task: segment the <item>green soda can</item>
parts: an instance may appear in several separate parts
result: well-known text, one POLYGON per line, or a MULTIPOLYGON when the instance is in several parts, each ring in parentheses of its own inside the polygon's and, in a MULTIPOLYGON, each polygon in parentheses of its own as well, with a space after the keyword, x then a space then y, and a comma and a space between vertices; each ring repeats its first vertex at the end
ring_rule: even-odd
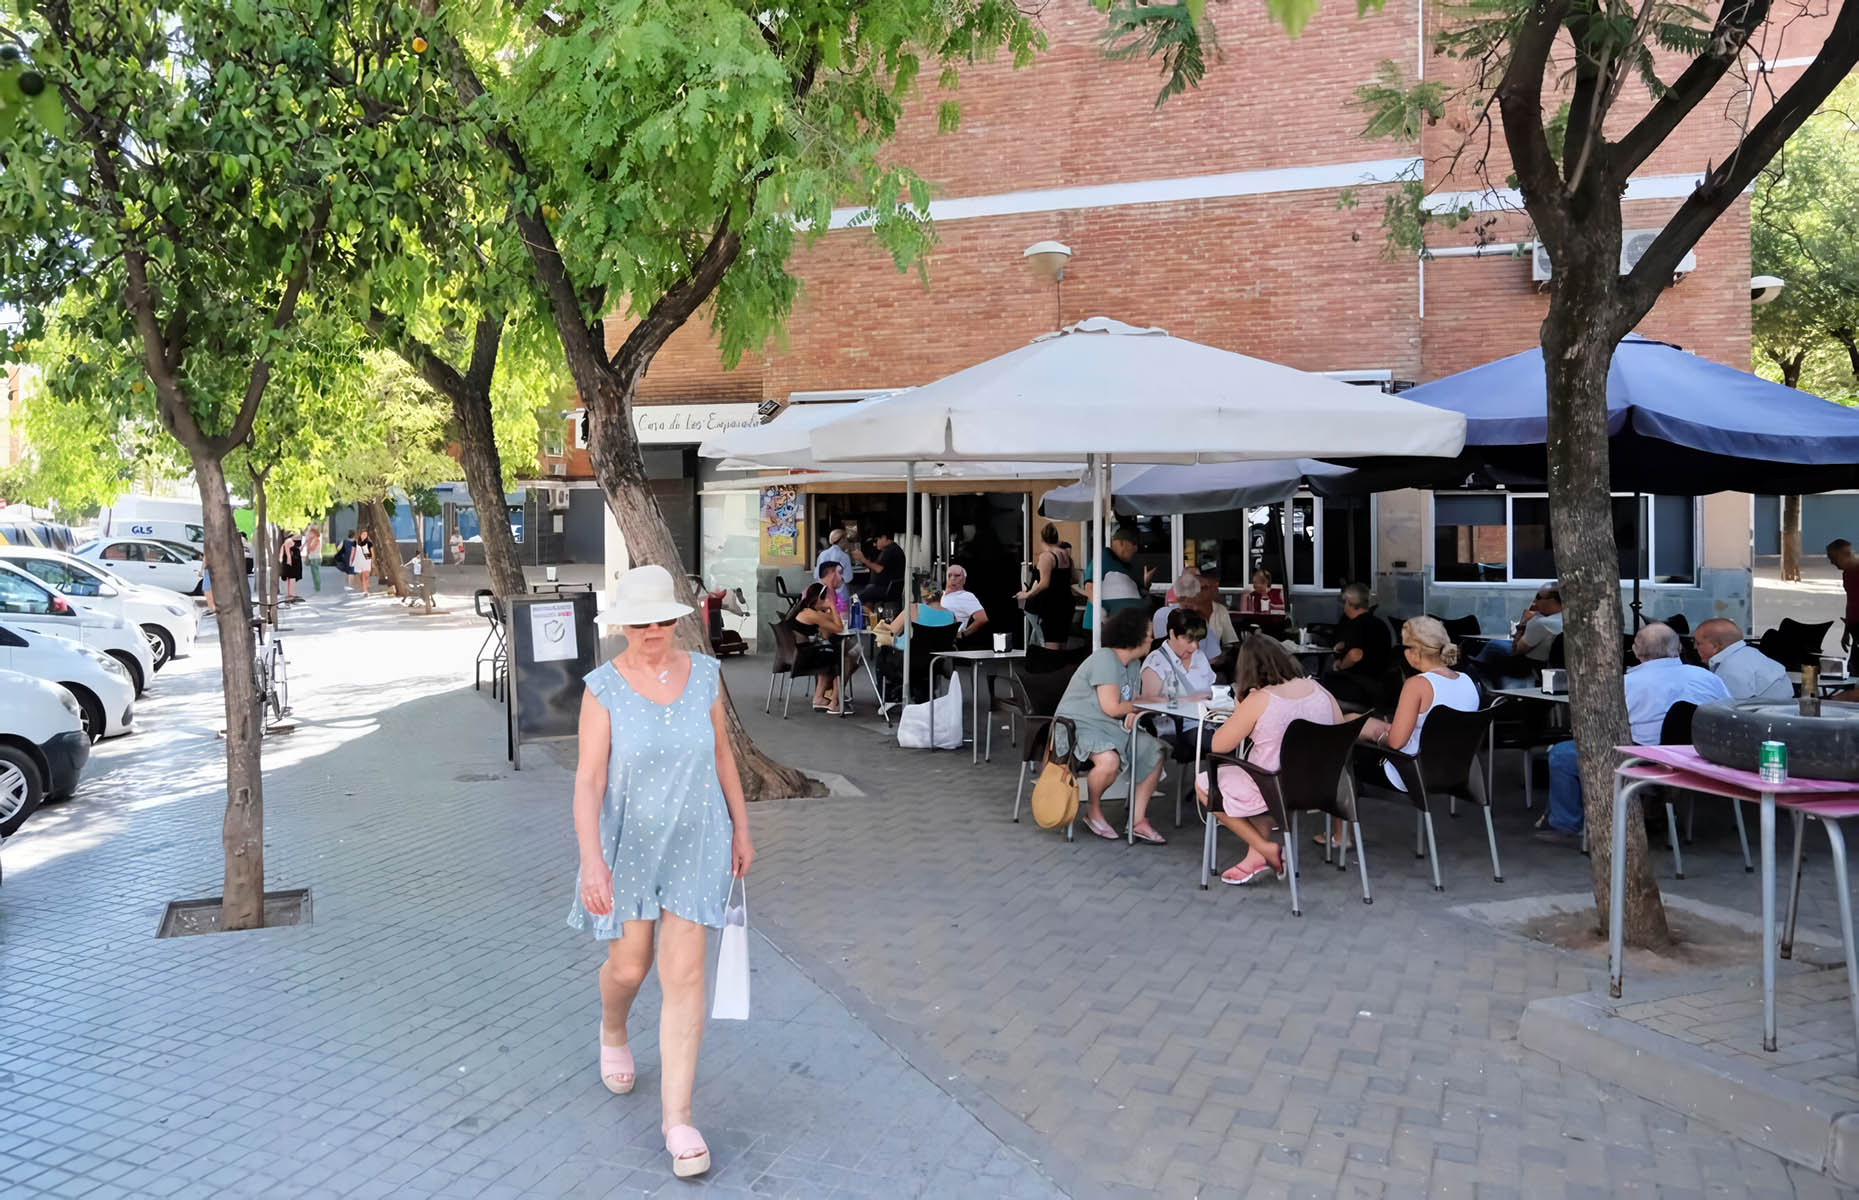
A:
POLYGON ((1762 741, 1759 750, 1759 777, 1764 784, 1779 784, 1787 782, 1787 750, 1785 744, 1779 741, 1762 741))

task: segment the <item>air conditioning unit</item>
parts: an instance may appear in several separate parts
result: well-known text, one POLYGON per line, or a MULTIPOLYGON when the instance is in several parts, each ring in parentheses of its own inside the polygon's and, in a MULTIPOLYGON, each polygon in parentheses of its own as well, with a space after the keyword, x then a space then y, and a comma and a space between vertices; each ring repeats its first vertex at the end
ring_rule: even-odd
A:
POLYGON ((557 462, 549 464, 549 473, 555 475, 566 475, 566 464, 557 462))
MULTIPOLYGON (((1619 274, 1627 274, 1633 269, 1661 231, 1657 228, 1623 230, 1619 274)), ((1539 241, 1532 244, 1532 280, 1539 283, 1547 282, 1553 275, 1553 265, 1545 244, 1539 241)), ((1693 272, 1697 266, 1695 253, 1688 252, 1680 261, 1676 269, 1677 275, 1693 272)))
POLYGON ((542 489, 544 502, 549 509, 556 510, 568 509, 569 505, 569 490, 566 486, 550 485, 542 489))

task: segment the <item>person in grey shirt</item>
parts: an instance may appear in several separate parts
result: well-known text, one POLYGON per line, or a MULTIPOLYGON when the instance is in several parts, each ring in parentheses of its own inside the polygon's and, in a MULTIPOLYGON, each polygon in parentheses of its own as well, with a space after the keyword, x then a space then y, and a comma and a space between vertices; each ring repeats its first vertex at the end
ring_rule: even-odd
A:
POLYGON ((1694 635, 1694 643, 1700 658, 1709 670, 1722 680, 1733 697, 1739 699, 1785 700, 1793 698, 1795 689, 1782 665, 1745 642, 1743 631, 1733 622, 1724 618, 1713 618, 1700 624, 1694 635))

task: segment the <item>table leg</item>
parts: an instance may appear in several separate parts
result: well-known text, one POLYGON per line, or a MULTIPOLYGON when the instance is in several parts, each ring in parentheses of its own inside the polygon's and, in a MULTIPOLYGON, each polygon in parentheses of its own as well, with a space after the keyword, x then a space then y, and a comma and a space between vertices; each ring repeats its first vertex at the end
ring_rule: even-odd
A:
POLYGON ((1763 792, 1761 796, 1760 829, 1762 938, 1763 1032, 1763 1050, 1772 1052, 1777 1049, 1777 1032, 1775 1002, 1776 947, 1775 900, 1775 798, 1773 793, 1763 792))
POLYGON ((1850 884, 1843 832, 1837 818, 1821 817, 1822 823, 1827 832, 1831 848, 1838 900, 1842 941, 1848 978, 1849 998, 1854 1018, 1855 1033, 1859 1035, 1859 968, 1855 962, 1855 943, 1851 904, 1850 884))
POLYGON ((1781 933, 1779 957, 1783 959, 1791 959, 1797 919, 1803 858, 1803 849, 1805 826, 1805 813, 1796 808, 1792 813, 1792 830, 1794 841, 1792 851, 1791 880, 1781 933))
POLYGON ((1609 994, 1613 999, 1621 996, 1624 965, 1624 917, 1626 817, 1627 798, 1632 792, 1631 785, 1624 789, 1620 783, 1620 776, 1616 773, 1611 842, 1609 905, 1609 994))
MULTIPOLYGON (((937 659, 933 655, 929 661, 926 678, 929 704, 929 748, 933 753, 937 748, 935 733, 934 674, 937 659)), ((907 677, 904 682, 905 695, 904 700, 908 703, 908 681, 907 677)))
POLYGON ((891 724, 889 717, 889 703, 885 697, 884 690, 876 673, 875 660, 877 645, 874 637, 869 647, 861 643, 861 649, 864 656, 864 666, 868 681, 872 687, 878 712, 888 729, 891 724))
POLYGON ((1131 781, 1126 796, 1126 844, 1133 846, 1134 838, 1133 829, 1134 825, 1133 800, 1135 781, 1134 777, 1137 730, 1138 721, 1131 719, 1129 753, 1124 762, 1124 767, 1131 781))
MULTIPOLYGON (((1214 858, 1216 824, 1210 813, 1203 812, 1204 835, 1200 877, 1200 886, 1203 891, 1209 889, 1211 871, 1214 858)), ((1197 788, 1202 755, 1202 739, 1197 735, 1195 742, 1193 773, 1187 782, 1189 788, 1197 788)), ((1198 723, 1204 723, 1207 712, 1205 702, 1197 705, 1198 723)), ((1200 810, 1198 794, 1195 807, 1200 810)))
POLYGON ((848 639, 841 636, 838 640, 840 652, 840 658, 836 697, 840 707, 840 715, 843 716, 849 711, 848 700, 849 695, 847 683, 847 651, 848 639))
POLYGON ((969 709, 974 715, 974 749, 969 752, 969 767, 982 761, 982 659, 974 659, 974 664, 969 670, 969 691, 975 694, 969 697, 969 709))

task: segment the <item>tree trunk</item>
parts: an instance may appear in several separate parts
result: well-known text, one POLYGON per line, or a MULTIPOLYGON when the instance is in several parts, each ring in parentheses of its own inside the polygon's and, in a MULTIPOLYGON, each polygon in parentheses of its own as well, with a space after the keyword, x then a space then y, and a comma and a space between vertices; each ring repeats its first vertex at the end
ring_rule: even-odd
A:
POLYGON ((479 520, 480 536, 493 590, 499 596, 524 594, 528 587, 507 515, 501 465, 495 439, 490 398, 487 394, 452 397, 452 408, 459 435, 461 464, 479 520))
MULTIPOLYGON (((680 600, 697 610, 678 622, 679 644, 695 652, 710 653, 708 632, 699 600, 691 586, 665 520, 647 481, 629 415, 630 401, 603 362, 590 387, 583 384, 580 392, 589 412, 590 457, 609 506, 625 538, 634 565, 659 564, 672 574, 680 600)), ((773 760, 756 747, 739 718, 725 688, 724 701, 727 730, 748 801, 823 795, 823 786, 800 771, 773 760)))
POLYGON ((223 465, 218 458, 194 454, 193 465, 202 502, 206 561, 212 577, 212 595, 219 635, 226 729, 226 778, 228 802, 222 828, 224 859, 221 925, 224 930, 254 929, 263 926, 263 812, 259 699, 254 674, 254 637, 241 545, 227 493, 223 465))
MULTIPOLYGON (((1616 271, 1617 251, 1608 254, 1604 237, 1577 237, 1557 254, 1557 281, 1541 332, 1548 388, 1547 453, 1551 525, 1562 600, 1573 731, 1578 748, 1593 885, 1598 914, 1609 908, 1614 771, 1620 760, 1613 748, 1630 740, 1622 678, 1622 628, 1618 550, 1613 529, 1605 382, 1619 335, 1607 325, 1618 305, 1608 293, 1616 271)), ((1630 945, 1658 947, 1671 941, 1664 908, 1648 857, 1645 827, 1635 798, 1627 815, 1625 935, 1630 945)))
POLYGON ((1784 581, 1797 582, 1801 580, 1802 499, 1800 495, 1789 495, 1782 498, 1781 507, 1780 534, 1781 556, 1781 577, 1784 581))
POLYGON ((407 575, 400 553, 391 518, 387 512, 385 503, 378 499, 363 502, 363 518, 373 541, 374 554, 373 565, 374 574, 381 586, 391 588, 396 598, 408 595, 407 575))

